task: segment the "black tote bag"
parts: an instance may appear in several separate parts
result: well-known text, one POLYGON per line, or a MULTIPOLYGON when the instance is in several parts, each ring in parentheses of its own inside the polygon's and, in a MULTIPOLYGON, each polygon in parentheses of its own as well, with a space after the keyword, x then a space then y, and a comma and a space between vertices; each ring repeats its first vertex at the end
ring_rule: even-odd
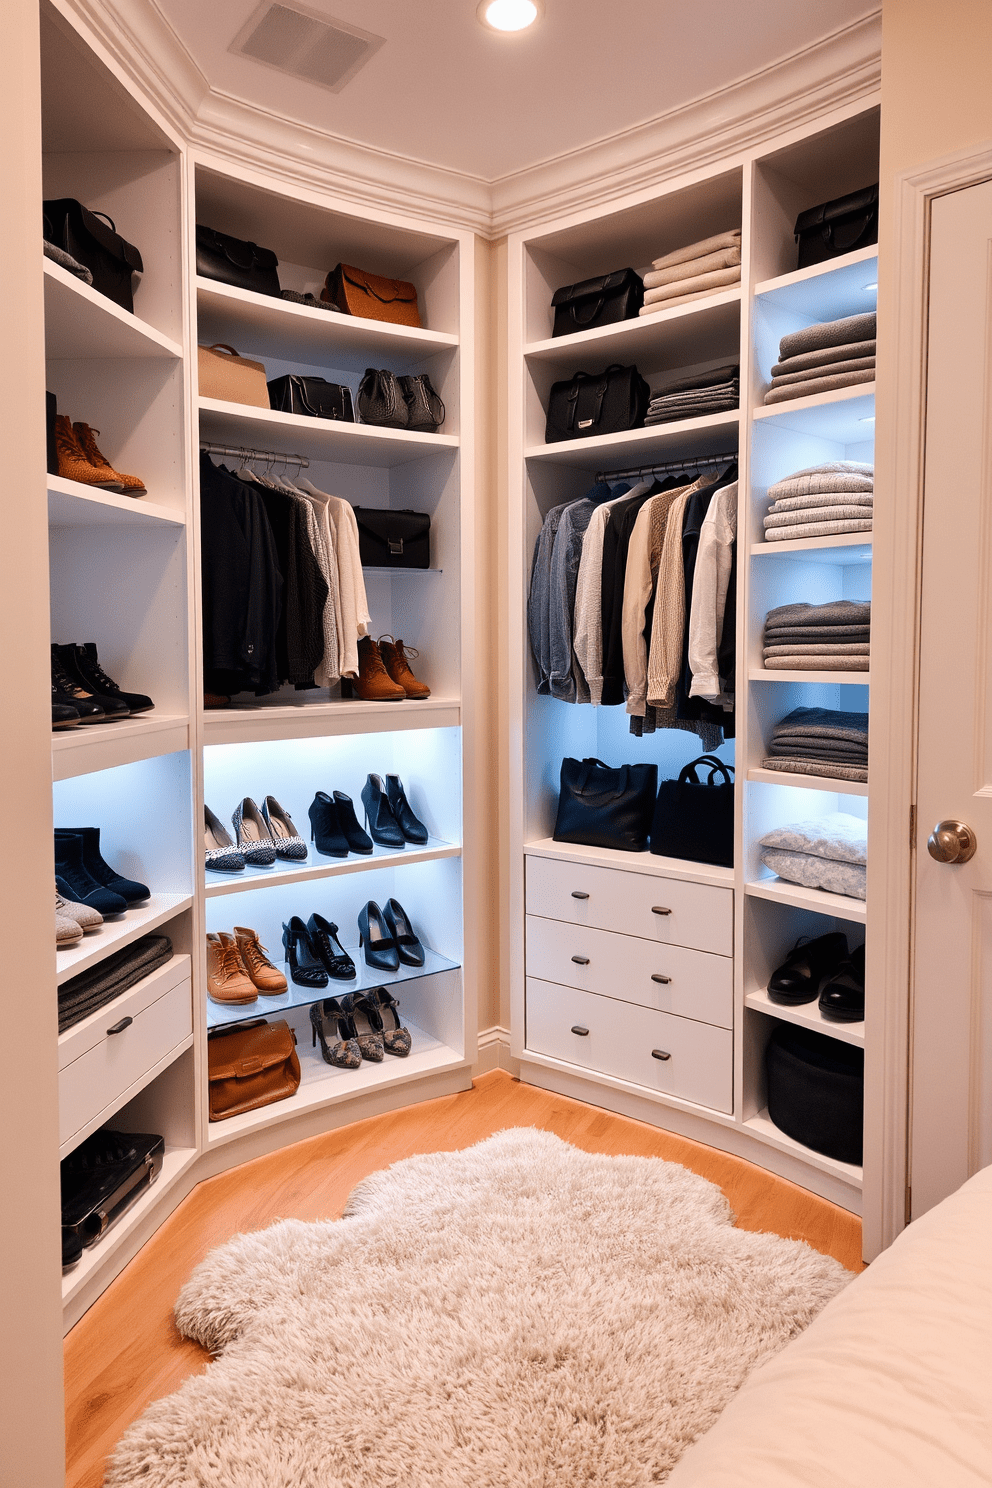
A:
POLYGON ((560 791, 554 840, 627 851, 645 850, 657 788, 657 766, 653 764, 634 764, 612 769, 594 757, 581 761, 566 757, 561 764, 560 791))
POLYGON ((634 367, 612 364, 599 374, 577 373, 570 379, 554 383, 549 394, 545 438, 548 443, 626 431, 642 426, 650 398, 649 385, 634 367))
POLYGON ((321 377, 286 374, 267 383, 271 409, 316 418, 353 422, 354 416, 351 389, 347 386, 330 382, 321 377))
POLYGON ((733 769, 714 756, 704 755, 686 765, 676 779, 662 782, 658 794, 651 831, 650 851, 655 854, 727 867, 733 867, 734 807, 733 769), (701 781, 698 777, 699 767, 708 767, 708 777, 701 781))
POLYGON ((60 248, 91 271, 94 289, 133 314, 133 291, 135 278, 144 272, 140 251, 119 234, 113 221, 106 214, 92 212, 75 199, 61 198, 43 201, 45 240, 60 248))
POLYGON ((643 302, 643 282, 633 269, 625 268, 611 273, 559 288, 552 297, 554 316, 552 336, 559 337, 637 317, 643 302))
POLYGON ((809 209, 799 214, 794 228, 798 251, 798 268, 804 268, 876 243, 878 239, 879 188, 878 183, 809 209))

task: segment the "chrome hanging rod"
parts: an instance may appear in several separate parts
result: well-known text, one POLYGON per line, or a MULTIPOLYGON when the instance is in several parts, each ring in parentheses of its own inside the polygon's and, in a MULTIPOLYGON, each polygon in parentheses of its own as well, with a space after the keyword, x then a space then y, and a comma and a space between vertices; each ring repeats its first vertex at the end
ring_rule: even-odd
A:
POLYGON ((641 477, 651 474, 657 475, 721 465, 728 465, 737 461, 738 453, 734 451, 710 455, 683 458, 678 460, 655 462, 620 470, 598 472, 595 478, 597 483, 617 481, 623 479, 641 477))
POLYGON ((238 457, 250 462, 254 460, 266 461, 273 464, 294 464, 302 468, 309 468, 310 461, 303 455, 254 449, 244 446, 230 446, 206 442, 199 445, 202 452, 238 457))

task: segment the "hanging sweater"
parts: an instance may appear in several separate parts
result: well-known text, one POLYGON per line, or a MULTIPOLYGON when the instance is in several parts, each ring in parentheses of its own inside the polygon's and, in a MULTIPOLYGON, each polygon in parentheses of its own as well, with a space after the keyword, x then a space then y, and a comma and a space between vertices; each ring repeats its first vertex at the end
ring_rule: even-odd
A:
POLYGON ((714 702, 721 700, 723 693, 719 669, 718 652, 722 633, 737 525, 737 482, 723 488, 713 500, 702 525, 696 562, 689 628, 689 663, 693 678, 689 696, 699 696, 714 702))
POLYGON ((645 633, 646 616, 656 588, 669 519, 674 505, 679 498, 696 487, 681 486, 649 498, 638 514, 629 546, 623 596, 622 621, 623 666, 628 692, 626 708, 629 715, 643 717, 646 711, 648 674, 648 643, 645 633))
POLYGON ((594 510, 584 536, 576 584, 573 624, 573 641, 574 655, 585 679, 592 704, 599 705, 602 699, 603 676, 602 621, 602 572, 605 532, 613 510, 628 496, 647 494, 652 484, 646 480, 629 490, 617 485, 611 488, 617 494, 594 510))

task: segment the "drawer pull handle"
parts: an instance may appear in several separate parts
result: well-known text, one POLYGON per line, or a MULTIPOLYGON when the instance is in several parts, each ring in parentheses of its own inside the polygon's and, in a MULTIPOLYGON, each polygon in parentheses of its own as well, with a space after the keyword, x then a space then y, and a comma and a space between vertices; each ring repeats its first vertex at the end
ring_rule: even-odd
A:
POLYGON ((588 1028, 578 1025, 572 1025, 571 1032, 579 1036, 588 1036, 589 1032, 588 1028))
POLYGON ((657 906, 653 906, 651 912, 656 915, 662 916, 666 916, 672 913, 671 909, 667 907, 657 906))
POLYGON ((110 1027, 106 1031, 108 1036, 117 1034, 122 1032, 134 1022, 132 1016, 124 1016, 121 1020, 110 1027))
POLYGON ((658 1049, 654 1049, 650 1052, 652 1057, 661 1061, 666 1061, 670 1060, 672 1056, 669 1052, 658 1049))
POLYGON ((656 983, 669 985, 672 979, 668 976, 656 973, 651 975, 651 980, 656 983))
POLYGON ((589 958, 577 955, 573 955, 571 959, 573 963, 584 966, 590 964, 590 960, 589 958))
POLYGON ((571 891, 571 897, 578 900, 589 900, 589 894, 583 891, 571 891))

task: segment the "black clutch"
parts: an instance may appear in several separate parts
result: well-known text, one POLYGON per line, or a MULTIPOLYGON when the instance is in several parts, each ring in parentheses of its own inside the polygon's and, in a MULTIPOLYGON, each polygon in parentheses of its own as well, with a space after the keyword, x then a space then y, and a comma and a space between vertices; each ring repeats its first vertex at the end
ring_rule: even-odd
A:
POLYGON ((580 760, 566 757, 561 764, 559 801, 553 840, 627 851, 643 851, 647 845, 648 832, 657 789, 657 766, 653 764, 635 764, 612 768, 595 758, 580 760))
POLYGON ((361 563, 363 567, 415 568, 427 569, 430 565, 430 518, 428 514, 406 509, 400 510, 354 507, 358 525, 361 563))
POLYGON ((320 377, 286 374, 267 383, 271 409, 309 417, 354 422, 354 414, 351 390, 348 386, 330 382, 320 377))
POLYGON ((106 1231, 141 1195, 157 1177, 161 1169, 165 1146, 161 1135, 124 1133, 102 1128, 84 1140, 61 1164, 62 1249, 64 1267, 75 1263, 83 1249, 95 1243, 106 1231))
POLYGON ((878 243, 878 183, 861 190, 819 205, 799 214, 794 229, 798 250, 798 267, 802 268, 878 243))
POLYGON ((93 288, 133 314, 134 276, 144 272, 140 251, 119 234, 113 221, 104 214, 92 212, 74 198, 44 200, 44 238, 89 269, 93 277, 93 288))
POLYGON ((198 276, 209 278, 233 287, 278 297, 281 293, 278 276, 278 259, 274 252, 198 224, 196 228, 196 272, 198 276))
POLYGON ((548 443, 625 431, 643 426, 650 395, 649 385, 633 366, 625 367, 614 363, 597 376, 579 371, 571 379, 553 384, 549 397, 545 438, 548 443))
POLYGON ((714 756, 704 755, 686 765, 675 780, 663 781, 658 792, 651 832, 650 851, 655 854, 728 867, 733 867, 734 799, 733 769, 714 756), (708 768, 708 777, 700 782, 697 772, 700 766, 708 768))
POLYGON ((633 269, 628 268, 559 288, 553 295, 552 306, 554 310, 553 337, 568 335, 584 330, 609 325, 638 316, 644 297, 643 282, 633 269))

